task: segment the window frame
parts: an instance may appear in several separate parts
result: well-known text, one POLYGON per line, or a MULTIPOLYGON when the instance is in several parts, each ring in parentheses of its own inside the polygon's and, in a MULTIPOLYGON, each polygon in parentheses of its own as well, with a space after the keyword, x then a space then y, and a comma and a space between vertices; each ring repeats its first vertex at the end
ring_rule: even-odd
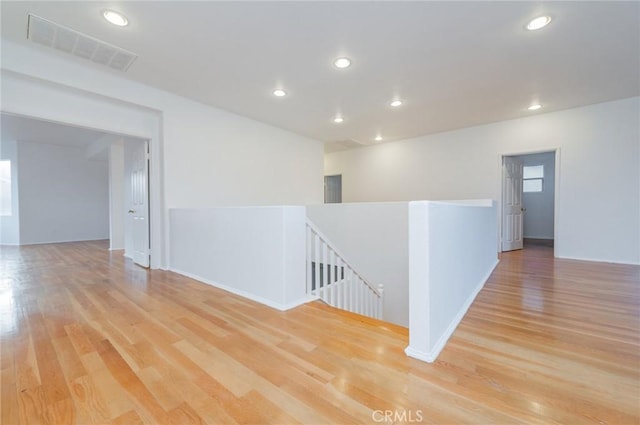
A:
POLYGON ((544 192, 544 165, 542 164, 537 165, 523 166, 523 190, 522 188, 523 193, 540 193, 544 192), (539 182, 539 190, 526 190, 527 182, 539 182), (533 169, 537 169, 539 167, 540 172, 533 172, 530 176, 525 178, 525 168, 533 169))

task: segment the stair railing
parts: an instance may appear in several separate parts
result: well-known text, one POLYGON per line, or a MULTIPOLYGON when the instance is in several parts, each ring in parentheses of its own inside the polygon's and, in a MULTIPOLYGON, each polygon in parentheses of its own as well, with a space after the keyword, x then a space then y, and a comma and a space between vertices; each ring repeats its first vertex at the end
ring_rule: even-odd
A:
POLYGON ((383 319, 383 285, 375 286, 354 269, 313 223, 307 220, 306 231, 307 255, 307 293, 320 299, 334 307, 378 319, 383 319))

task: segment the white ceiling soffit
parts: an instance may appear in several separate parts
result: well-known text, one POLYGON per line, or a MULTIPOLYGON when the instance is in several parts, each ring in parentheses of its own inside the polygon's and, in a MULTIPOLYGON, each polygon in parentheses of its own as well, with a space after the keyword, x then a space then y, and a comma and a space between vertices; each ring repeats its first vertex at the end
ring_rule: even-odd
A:
POLYGON ((10 140, 50 144, 80 148, 85 148, 96 141, 106 136, 104 132, 46 121, 20 116, 3 113, 0 116, 0 136, 2 140, 10 140))
POLYGON ((126 50, 53 22, 29 13, 28 20, 28 39, 34 42, 101 64, 120 71, 126 71, 137 57, 137 55, 126 50))
MULTIPOLYGON (((2 40, 38 50, 39 46, 25 38, 28 14, 34 14, 99 39, 140 55, 121 77, 173 93, 318 140, 332 142, 355 140, 364 146, 376 143, 376 136, 387 142, 640 95, 640 1, 197 1, 2 1, 0 15, 2 40), (127 27, 116 27, 105 21, 100 11, 115 7, 129 19, 127 27), (551 24, 538 31, 525 31, 525 24, 540 14, 551 16, 551 24), (336 69, 332 62, 343 55, 353 60, 348 69, 336 69), (289 95, 275 98, 272 93, 277 87, 285 90, 289 95), (540 103, 543 108, 533 112, 526 109, 533 103, 540 103), (397 97, 405 102, 395 109, 389 105, 397 97), (337 125, 332 119, 339 113, 345 120, 337 125)), ((2 49, 2 64, 10 64, 12 49, 2 49)))

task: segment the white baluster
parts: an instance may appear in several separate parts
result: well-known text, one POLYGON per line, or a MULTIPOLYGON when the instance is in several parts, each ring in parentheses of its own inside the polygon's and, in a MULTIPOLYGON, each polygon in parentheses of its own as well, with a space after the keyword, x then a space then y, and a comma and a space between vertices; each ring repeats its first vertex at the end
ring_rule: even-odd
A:
POLYGON ((312 268, 312 233, 311 229, 308 225, 306 228, 306 291, 307 295, 311 295, 312 268))
POLYGON ((322 292, 323 294, 322 299, 327 301, 327 293, 326 287, 328 286, 329 280, 328 272, 329 268, 328 261, 329 263, 329 246, 323 240, 323 260, 322 264, 323 270, 323 274, 322 278, 323 284, 322 292))
POLYGON ((329 255, 328 269, 329 269, 328 277, 328 281, 330 286, 329 299, 329 304, 335 307, 335 270, 334 272, 335 264, 335 259, 336 255, 334 250, 330 250, 329 255))
POLYGON ((362 283, 363 307, 362 314, 366 316, 367 314, 368 316, 369 300, 369 291, 368 287, 364 281, 362 283))
POLYGON ((378 286, 378 291, 380 295, 379 294, 378 303, 379 309, 377 318, 382 320, 384 316, 384 289, 384 285, 380 284, 378 286))
POLYGON ((356 312, 358 307, 357 304, 357 300, 358 298, 356 292, 356 282, 357 278, 353 272, 353 268, 349 268, 349 311, 356 312))
POLYGON ((365 285, 366 301, 366 306, 365 315, 370 316, 371 316, 372 312, 372 300, 373 296, 372 292, 368 286, 369 285, 365 285))
POLYGON ((341 257, 337 256, 336 259, 335 265, 336 277, 336 281, 335 285, 337 286, 336 291, 336 297, 335 301, 338 308, 344 309, 343 300, 344 298, 342 293, 343 291, 343 282, 341 281, 340 270, 341 265, 342 261, 341 257))
POLYGON ((354 278, 353 274, 353 270, 349 267, 347 271, 347 279, 348 283, 347 290, 347 310, 353 312, 355 307, 354 306, 354 301, 353 282, 354 278))
POLYGON ((375 318, 379 318, 379 309, 378 298, 376 295, 374 299, 373 317, 375 318))
POLYGON ((357 313, 362 314, 363 314, 364 310, 364 290, 363 292, 364 283, 360 277, 358 277, 357 282, 358 283, 357 288, 358 295, 357 298, 357 302, 358 306, 357 313))
POLYGON ((347 309, 348 297, 347 289, 348 290, 347 278, 344 261, 341 258, 340 267, 340 278, 342 283, 341 284, 341 299, 342 297, 341 303, 343 307, 341 308, 346 309, 347 309))
POLYGON ((319 296, 320 274, 320 240, 318 235, 314 233, 314 252, 313 256, 315 265, 314 266, 315 270, 314 271, 315 276, 314 279, 314 292, 313 290, 314 295, 319 296))
POLYGON ((329 288, 329 304, 332 306, 336 307, 335 300, 335 284, 331 281, 329 288))

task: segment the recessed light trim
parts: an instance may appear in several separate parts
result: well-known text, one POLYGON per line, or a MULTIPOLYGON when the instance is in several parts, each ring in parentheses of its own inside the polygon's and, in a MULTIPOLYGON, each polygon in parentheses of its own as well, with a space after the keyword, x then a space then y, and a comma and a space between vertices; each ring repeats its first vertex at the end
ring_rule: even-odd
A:
POLYGON ((541 109, 542 106, 541 105, 536 103, 537 104, 533 104, 528 107, 528 110, 533 111, 541 109))
POLYGON ((347 68, 351 65, 351 61, 349 58, 345 57, 340 57, 336 59, 335 59, 333 63, 336 68, 343 69, 347 68))
POLYGON ((404 103, 400 100, 397 99, 390 102, 390 106, 394 107, 398 107, 402 105, 404 103))
POLYGON ((283 97, 287 95, 287 93, 285 90, 281 89, 276 89, 274 90, 273 90, 272 94, 277 97, 283 97))
POLYGON ((535 31, 540 29, 548 25, 551 21, 551 17, 544 15, 546 16, 540 16, 533 19, 526 25, 527 30, 531 31, 535 31))
POLYGON ((106 9, 102 11, 102 15, 105 20, 114 25, 121 27, 127 26, 129 22, 126 16, 119 12, 110 9, 106 9))
POLYGON ((335 118, 334 116, 333 122, 337 124, 339 124, 343 122, 344 122, 344 118, 341 116, 336 116, 335 118))

